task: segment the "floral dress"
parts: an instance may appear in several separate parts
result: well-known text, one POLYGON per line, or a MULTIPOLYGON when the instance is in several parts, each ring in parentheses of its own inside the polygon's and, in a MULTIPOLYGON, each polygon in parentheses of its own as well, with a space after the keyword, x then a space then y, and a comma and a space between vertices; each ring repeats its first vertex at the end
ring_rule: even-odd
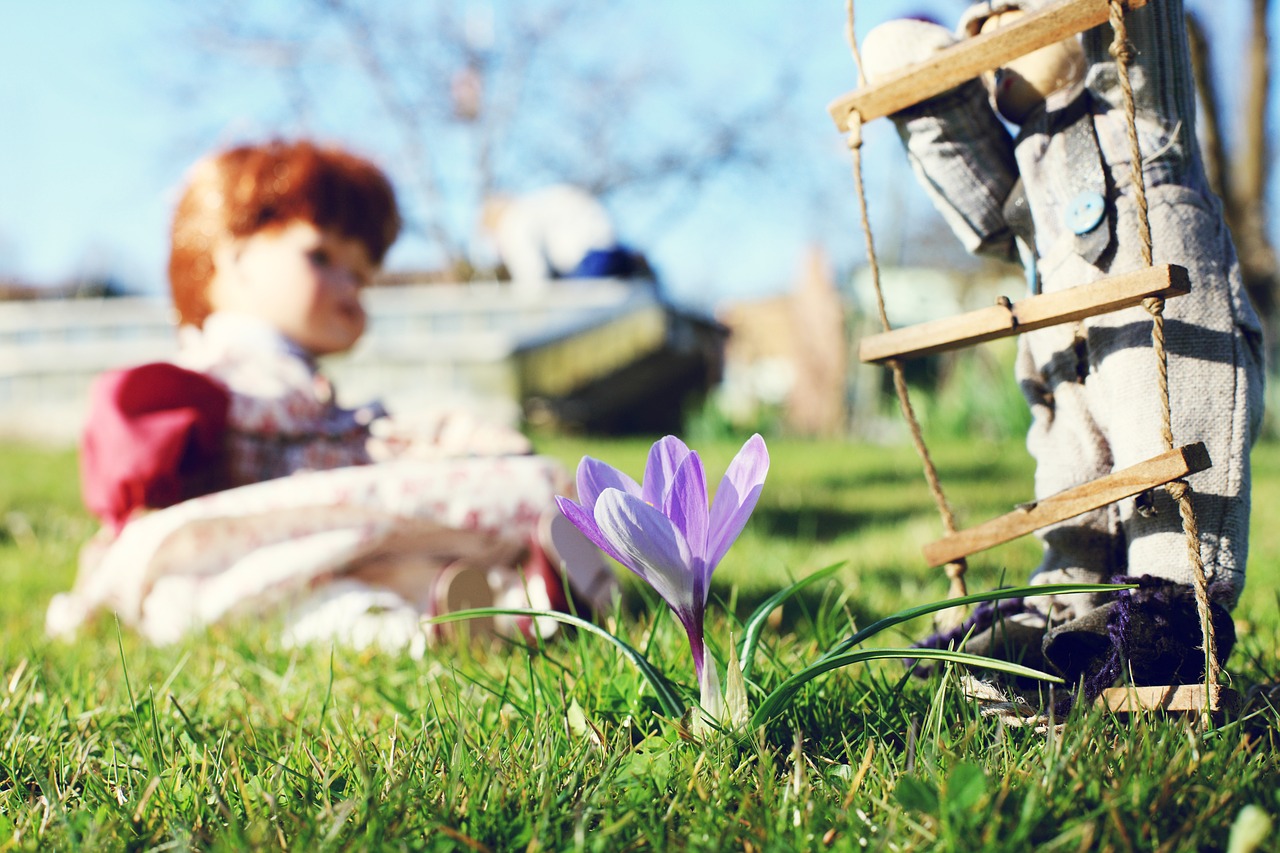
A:
MULTIPOLYGON (((546 607, 556 603, 557 582, 528 582, 531 556, 545 566, 548 529, 557 518, 554 497, 572 490, 566 473, 556 461, 528 453, 528 442, 515 431, 479 425, 463 413, 441 413, 410 425, 394 422, 378 404, 347 411, 336 404, 331 386, 304 351, 250 318, 214 314, 201 330, 184 330, 180 352, 172 365, 150 365, 106 377, 99 384, 118 393, 95 393, 82 450, 82 476, 88 505, 104 520, 103 531, 85 548, 74 589, 50 602, 46 628, 54 635, 69 635, 97 609, 110 609, 154 642, 168 642, 234 614, 282 614, 285 642, 336 640, 422 652, 434 634, 423 618, 439 613, 446 598, 439 585, 462 565, 485 576, 489 591, 469 603, 546 607), (167 477, 185 484, 200 425, 220 434, 200 471, 218 467, 215 488, 192 498, 184 485, 155 489, 167 477), (153 406, 118 390, 131 380, 164 404, 153 406), (194 388, 205 395, 186 417, 175 417, 194 388), (135 464, 120 472, 121 460, 146 460, 143 474, 135 464), (170 458, 167 471, 155 472, 156 457, 170 458), (175 496, 167 500, 148 499, 158 493, 175 496)), ((593 583, 597 597, 612 593, 612 575, 600 560, 593 583)), ((529 631, 529 625, 512 622, 498 628, 529 631)))

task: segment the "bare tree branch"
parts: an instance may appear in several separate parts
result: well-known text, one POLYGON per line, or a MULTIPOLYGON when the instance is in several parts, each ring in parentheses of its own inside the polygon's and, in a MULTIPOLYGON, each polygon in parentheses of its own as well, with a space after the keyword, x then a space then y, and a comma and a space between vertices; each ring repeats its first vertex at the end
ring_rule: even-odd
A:
POLYGON ((1237 249, 1243 282, 1272 345, 1271 365, 1275 363, 1278 298, 1280 275, 1276 252, 1267 233, 1266 185, 1270 166, 1265 112, 1271 88, 1269 37, 1266 24, 1269 0, 1251 0, 1250 34, 1241 75, 1243 102, 1239 113, 1240 129, 1232 152, 1228 152, 1223 142, 1221 109, 1211 70, 1211 52, 1198 19, 1188 14, 1187 21, 1196 84, 1202 109, 1200 132, 1208 180, 1223 201, 1223 212, 1237 249))
POLYGON ((1226 156, 1221 133, 1221 104, 1209 61, 1209 50, 1203 26, 1195 14, 1188 12, 1185 17, 1194 81, 1199 98, 1201 110, 1198 124, 1204 164, 1211 188, 1229 206, 1228 194, 1231 188, 1225 185, 1223 177, 1227 172, 1226 156))
POLYGON ((363 88, 377 116, 357 134, 392 141, 408 221, 447 266, 461 267, 482 200, 499 190, 516 191, 556 182, 574 183, 602 196, 656 197, 684 187, 681 211, 692 208, 692 191, 734 167, 764 164, 774 156, 758 129, 785 104, 795 85, 784 75, 767 93, 725 97, 725 92, 698 92, 673 56, 645 45, 623 52, 607 34, 627 10, 580 0, 534 0, 519 4, 456 3, 439 0, 394 5, 360 0, 313 0, 284 15, 244 0, 209 0, 217 11, 192 14, 199 21, 196 42, 212 58, 263 69, 280 80, 296 119, 321 128, 336 108, 329 93, 341 85, 350 111, 350 93, 363 88))
POLYGON ((1237 155, 1234 159, 1230 183, 1235 209, 1232 224, 1246 285, 1256 305, 1274 325, 1277 308, 1277 288, 1280 284, 1280 269, 1275 248, 1270 242, 1267 228, 1266 191, 1271 161, 1266 129, 1266 110, 1270 92, 1270 42, 1267 27, 1268 0, 1252 0, 1251 34, 1247 51, 1243 83, 1244 103, 1240 114, 1241 126, 1237 155))
POLYGON ((420 124, 424 112, 423 105, 414 103, 403 91, 392 69, 386 62, 377 42, 373 25, 363 11, 354 7, 345 0, 321 0, 325 7, 340 22, 357 57, 383 106, 391 117, 393 127, 401 138, 403 152, 407 159, 425 209, 432 212, 425 217, 425 229, 444 253, 448 264, 453 265, 460 261, 464 253, 436 212, 444 209, 441 185, 432 157, 432 149, 420 124))

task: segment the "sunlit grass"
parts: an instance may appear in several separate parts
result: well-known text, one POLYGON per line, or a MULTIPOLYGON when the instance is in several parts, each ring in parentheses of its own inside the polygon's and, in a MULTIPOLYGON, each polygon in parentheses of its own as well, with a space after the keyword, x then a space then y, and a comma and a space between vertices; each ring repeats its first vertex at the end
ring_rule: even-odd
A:
MULTIPOLYGON (((269 621, 222 626, 172 647, 150 648, 108 616, 98 619, 73 643, 52 643, 41 632, 48 597, 71 584, 77 547, 93 530, 78 502, 74 454, 5 446, 0 453, 0 848, 9 849, 741 849, 896 849, 929 850, 1225 849, 1229 826, 1246 803, 1279 813, 1274 711, 1203 733, 1183 718, 1117 719, 1079 708, 1064 730, 1049 738, 984 719, 959 693, 953 672, 906 682, 897 664, 854 667, 816 679, 762 736, 700 744, 682 739, 679 725, 654 715, 656 703, 635 671, 607 645, 584 634, 556 638, 539 654, 511 647, 444 645, 424 660, 342 649, 283 650, 269 621)), ((866 620, 946 595, 946 580, 923 564, 919 548, 941 529, 911 450, 849 444, 770 441, 772 469, 758 513, 717 574, 713 594, 740 616, 788 580, 843 560, 837 581, 790 601, 758 660, 766 676, 791 671, 866 620)), ((1266 522, 1280 493, 1280 446, 1256 451, 1255 522, 1249 585, 1236 613, 1242 641, 1228 668, 1238 689, 1273 682, 1280 665, 1280 529, 1266 522)), ((935 447, 948 492, 962 518, 978 522, 1029 496, 1031 466, 1024 454, 984 443, 935 447)), ((628 582, 628 602, 613 627, 692 693, 692 666, 684 636, 640 585, 628 582)), ((586 452, 639 475, 649 443, 543 439, 538 447, 572 465, 586 452)), ((973 560, 971 588, 1022 581, 1035 559, 1035 545, 1024 540, 973 560)), ((714 483, 741 441, 700 448, 714 483)), ((708 635, 724 651, 733 625, 715 605, 708 635)))

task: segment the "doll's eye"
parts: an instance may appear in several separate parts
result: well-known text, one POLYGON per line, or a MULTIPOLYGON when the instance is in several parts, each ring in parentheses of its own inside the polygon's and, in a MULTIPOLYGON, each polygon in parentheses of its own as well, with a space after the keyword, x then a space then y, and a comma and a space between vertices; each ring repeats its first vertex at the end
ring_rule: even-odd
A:
POLYGON ((307 257, 310 263, 319 267, 326 267, 330 265, 332 261, 331 255, 326 249, 321 247, 312 250, 307 253, 307 257))

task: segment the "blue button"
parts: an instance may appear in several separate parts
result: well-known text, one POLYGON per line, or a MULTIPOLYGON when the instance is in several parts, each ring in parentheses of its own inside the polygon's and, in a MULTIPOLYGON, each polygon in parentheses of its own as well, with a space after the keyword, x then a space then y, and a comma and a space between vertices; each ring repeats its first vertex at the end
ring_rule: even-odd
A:
POLYGON ((1105 200, 1099 193, 1088 191, 1080 192, 1071 202, 1067 212, 1067 224, 1076 235, 1083 235, 1094 229, 1102 219, 1105 213, 1105 200))

